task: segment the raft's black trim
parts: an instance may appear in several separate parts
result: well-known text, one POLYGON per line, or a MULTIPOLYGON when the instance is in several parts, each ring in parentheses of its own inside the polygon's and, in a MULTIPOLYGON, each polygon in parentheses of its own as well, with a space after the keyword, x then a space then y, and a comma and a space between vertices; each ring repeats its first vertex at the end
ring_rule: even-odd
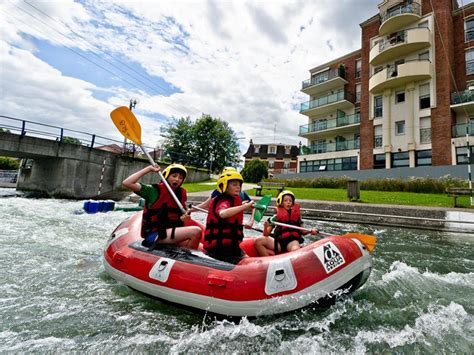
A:
POLYGON ((131 248, 143 252, 149 253, 155 255, 172 259, 177 261, 184 262, 191 264, 203 266, 219 270, 229 271, 234 269, 236 265, 226 262, 218 260, 211 258, 204 258, 198 255, 193 254, 191 250, 184 248, 171 245, 159 244, 152 250, 142 245, 141 241, 137 241, 128 245, 131 248))

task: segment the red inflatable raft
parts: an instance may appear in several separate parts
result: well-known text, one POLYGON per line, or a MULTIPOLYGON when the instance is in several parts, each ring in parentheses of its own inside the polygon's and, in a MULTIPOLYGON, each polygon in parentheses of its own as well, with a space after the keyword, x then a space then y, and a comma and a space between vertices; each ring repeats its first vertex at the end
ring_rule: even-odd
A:
MULTIPOLYGON (((118 226, 108 240, 104 253, 104 264, 106 272, 116 280, 144 293, 175 303, 222 315, 233 316, 255 316, 275 314, 291 311, 332 296, 341 291, 352 292, 364 284, 370 274, 372 266, 372 258, 364 245, 358 239, 347 237, 335 236, 322 239, 293 252, 269 257, 248 257, 236 265, 216 260, 199 251, 167 246, 151 251, 141 245, 140 229, 141 221, 141 211, 118 226)), ((253 242, 246 240, 243 246, 252 255, 253 242)))

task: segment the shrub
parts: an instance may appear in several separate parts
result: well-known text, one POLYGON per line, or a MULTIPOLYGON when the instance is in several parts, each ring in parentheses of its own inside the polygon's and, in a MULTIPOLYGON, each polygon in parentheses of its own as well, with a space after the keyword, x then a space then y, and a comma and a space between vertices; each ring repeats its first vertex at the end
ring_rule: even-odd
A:
POLYGON ((260 160, 254 159, 247 163, 246 163, 244 168, 241 173, 244 181, 256 183, 261 181, 264 178, 268 178, 268 168, 266 162, 260 160))
POLYGON ((3 170, 17 170, 19 167, 19 162, 16 160, 12 158, 8 157, 0 157, 0 169, 3 170))

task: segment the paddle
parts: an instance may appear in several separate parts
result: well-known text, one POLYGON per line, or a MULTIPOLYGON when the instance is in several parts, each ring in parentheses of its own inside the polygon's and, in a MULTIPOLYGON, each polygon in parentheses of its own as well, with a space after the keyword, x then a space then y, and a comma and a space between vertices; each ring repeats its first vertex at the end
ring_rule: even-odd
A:
MULTIPOLYGON (((343 235, 337 235, 338 237, 358 239, 364 245, 371 254, 375 246, 378 239, 374 236, 356 233, 347 233, 343 235)), ((283 223, 274 221, 273 218, 269 220, 271 224, 303 231, 307 232, 310 231, 306 228, 301 227, 283 223)), ((334 235, 322 232, 318 232, 323 236, 332 236, 334 235)))
MULTIPOLYGON (((146 156, 152 165, 153 166, 157 165, 147 151, 143 148, 142 144, 141 135, 141 128, 140 124, 135 116, 129 108, 124 106, 122 106, 113 110, 110 114, 110 116, 115 125, 124 137, 128 139, 138 145, 146 156)), ((181 211, 184 215, 186 211, 177 197, 160 171, 158 171, 159 176, 181 211)))

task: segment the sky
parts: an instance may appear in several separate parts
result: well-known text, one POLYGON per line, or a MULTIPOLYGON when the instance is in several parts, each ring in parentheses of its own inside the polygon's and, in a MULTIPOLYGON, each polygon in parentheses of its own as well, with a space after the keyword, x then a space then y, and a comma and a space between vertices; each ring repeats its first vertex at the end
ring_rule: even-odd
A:
POLYGON ((131 98, 139 99, 134 111, 142 127, 142 139, 145 145, 156 146, 162 143, 160 128, 174 118, 189 117, 196 119, 203 113, 226 120, 238 136, 242 154, 246 151, 250 138, 255 143, 305 144, 306 140, 298 136, 299 125, 307 124, 307 117, 299 113, 299 104, 310 99, 300 91, 302 81, 308 79, 310 69, 361 48, 360 23, 378 13, 379 0, 282 0, 248 1, 162 0, 138 1, 126 0, 104 1, 90 0, 77 1, 1 0, 0 5, 0 90, 2 104, 0 114, 118 139, 122 139, 109 117, 115 107, 128 105, 131 98))

